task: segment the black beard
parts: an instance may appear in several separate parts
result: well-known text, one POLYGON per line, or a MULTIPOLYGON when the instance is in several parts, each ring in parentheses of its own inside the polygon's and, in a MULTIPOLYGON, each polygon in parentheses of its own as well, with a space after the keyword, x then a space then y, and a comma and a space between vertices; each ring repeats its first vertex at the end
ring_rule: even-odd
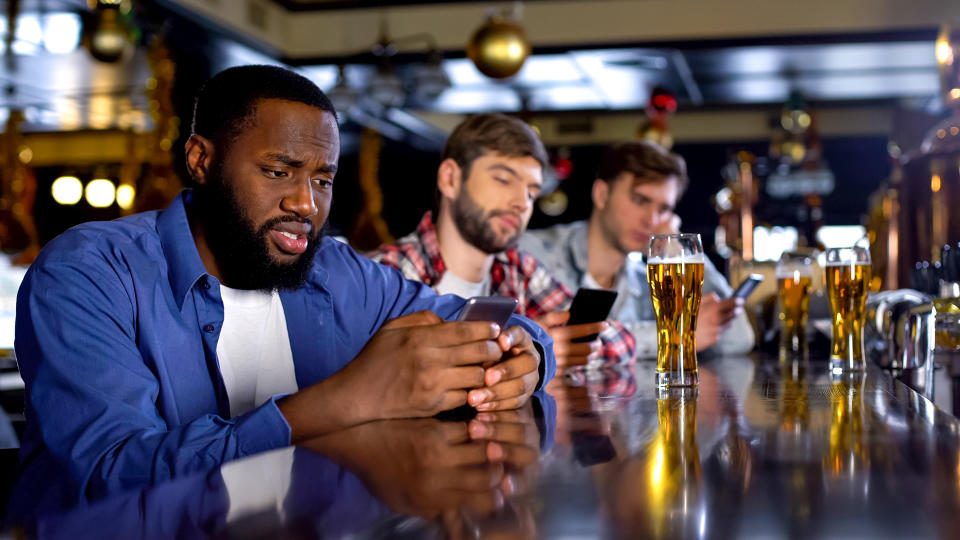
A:
POLYGON ((205 185, 197 185, 193 191, 193 214, 203 225, 207 239, 207 244, 215 259, 224 285, 233 288, 247 290, 294 290, 303 286, 312 268, 315 254, 320 244, 322 232, 315 229, 309 234, 306 251, 293 263, 285 264, 274 261, 269 253, 267 245, 269 230, 279 223, 286 222, 310 223, 309 219, 290 216, 283 216, 269 220, 258 228, 249 220, 231 188, 224 182, 221 163, 212 167, 210 181, 205 185))
POLYGON ((469 195, 463 186, 460 193, 451 206, 451 214, 455 224, 462 237, 473 246, 488 254, 495 254, 515 245, 522 231, 518 230, 514 236, 502 242, 498 241, 497 235, 490 224, 490 219, 500 215, 513 215, 522 220, 520 216, 504 210, 494 210, 485 215, 483 210, 469 195))

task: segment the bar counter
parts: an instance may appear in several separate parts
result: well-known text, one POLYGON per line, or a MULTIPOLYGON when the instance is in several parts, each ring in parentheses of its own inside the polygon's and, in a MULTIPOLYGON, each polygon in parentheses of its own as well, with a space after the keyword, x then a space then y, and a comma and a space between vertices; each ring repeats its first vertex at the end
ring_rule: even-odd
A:
POLYGON ((48 515, 22 529, 29 538, 186 538, 211 536, 221 538, 492 538, 639 538, 945 538, 960 535, 960 422, 884 372, 872 369, 861 375, 829 374, 824 361, 785 363, 759 357, 727 357, 701 361, 698 389, 659 391, 653 387, 653 362, 641 360, 633 370, 581 373, 559 378, 521 410, 495 414, 453 415, 443 419, 385 421, 360 426, 300 445, 229 463, 218 469, 97 502, 59 515, 48 515))

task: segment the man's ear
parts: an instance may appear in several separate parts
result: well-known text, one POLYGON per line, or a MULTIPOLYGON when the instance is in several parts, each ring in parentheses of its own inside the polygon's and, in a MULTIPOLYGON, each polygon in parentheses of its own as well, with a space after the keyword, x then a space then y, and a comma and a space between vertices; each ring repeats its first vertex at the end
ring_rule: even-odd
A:
POLYGON ((462 187, 462 170, 453 158, 448 158, 443 161, 438 168, 437 177, 437 188, 443 197, 451 200, 456 199, 462 187))
POLYGON ((608 199, 610 187, 609 183, 607 181, 597 178, 592 185, 592 195, 593 205, 595 209, 602 210, 605 208, 608 199))
POLYGON ((213 142, 202 136, 193 133, 188 139, 185 145, 185 152, 187 169, 193 181, 198 184, 204 184, 208 181, 209 173, 213 162, 214 148, 213 142))

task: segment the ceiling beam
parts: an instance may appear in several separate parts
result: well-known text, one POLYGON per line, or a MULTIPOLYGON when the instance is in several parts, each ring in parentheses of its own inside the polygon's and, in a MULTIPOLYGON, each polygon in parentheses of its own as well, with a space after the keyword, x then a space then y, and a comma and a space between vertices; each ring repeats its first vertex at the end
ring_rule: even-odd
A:
MULTIPOLYGON (((681 40, 713 40, 812 34, 837 34, 919 30, 930 30, 949 18, 960 16, 960 5, 954 0, 810 0, 803 2, 792 0, 723 0, 593 0, 589 2, 545 1, 523 3, 523 24, 534 47, 574 47, 666 42, 681 40)), ((164 0, 185 8, 194 14, 250 36, 289 59, 344 56, 365 50, 376 40, 381 16, 386 22, 391 35, 397 37, 427 32, 435 37, 441 49, 452 51, 463 49, 469 36, 482 23, 491 5, 483 3, 424 5, 325 11, 288 11, 278 4, 260 0, 164 0)))

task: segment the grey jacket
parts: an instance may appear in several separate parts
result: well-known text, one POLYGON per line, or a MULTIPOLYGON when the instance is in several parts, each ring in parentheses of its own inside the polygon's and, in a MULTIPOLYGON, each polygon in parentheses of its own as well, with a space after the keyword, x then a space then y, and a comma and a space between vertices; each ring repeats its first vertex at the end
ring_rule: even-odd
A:
MULTIPOLYGON (((553 271, 556 278, 572 290, 578 289, 588 268, 587 221, 579 221, 574 223, 557 225, 546 229, 528 231, 520 239, 519 248, 533 255, 553 271)), ((618 296, 609 318, 622 322, 636 339, 637 357, 655 357, 657 352, 657 340, 655 316, 648 286, 646 266, 640 253, 629 253, 616 281, 618 296)), ((717 344, 707 350, 712 353, 729 354, 743 354, 754 347, 754 333, 745 312, 736 318, 729 329, 722 334, 717 344)), ((733 292, 723 275, 706 259, 703 294, 714 292, 722 298, 728 298, 733 292)))

